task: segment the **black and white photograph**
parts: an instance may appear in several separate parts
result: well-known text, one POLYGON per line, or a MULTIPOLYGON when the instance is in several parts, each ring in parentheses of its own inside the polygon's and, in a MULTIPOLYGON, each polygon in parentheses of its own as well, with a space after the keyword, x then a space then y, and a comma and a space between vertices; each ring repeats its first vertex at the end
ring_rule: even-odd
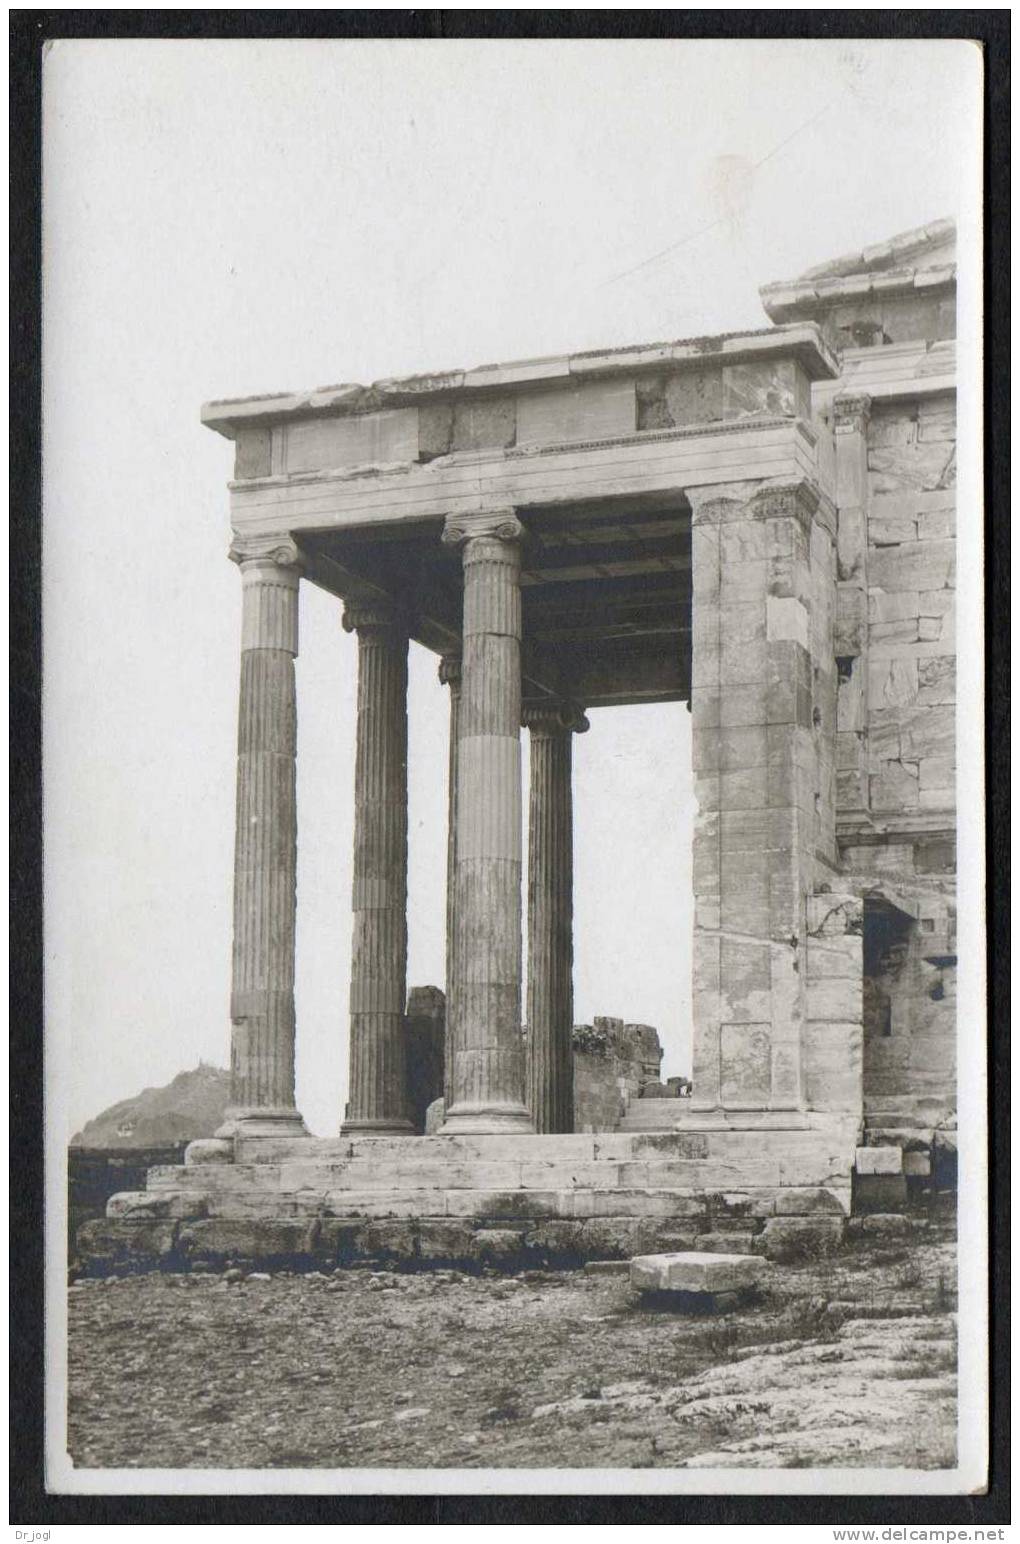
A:
POLYGON ((46 1488, 55 1495, 976 1495, 987 1485, 989 1432, 982 397, 983 51, 961 38, 125 38, 54 38, 43 58, 43 710, 46 1213, 46 1488))

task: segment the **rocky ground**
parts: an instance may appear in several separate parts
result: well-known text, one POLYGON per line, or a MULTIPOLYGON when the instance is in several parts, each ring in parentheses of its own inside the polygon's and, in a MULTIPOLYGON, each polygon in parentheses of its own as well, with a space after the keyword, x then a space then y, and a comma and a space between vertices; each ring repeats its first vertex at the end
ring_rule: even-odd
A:
POLYGON ((69 1290, 69 1451, 80 1467, 442 1467, 951 1466, 955 1461, 956 1384, 955 1255, 949 1230, 933 1224, 902 1238, 863 1233, 832 1261, 772 1267, 772 1285, 758 1304, 721 1316, 690 1316, 632 1293, 626 1273, 592 1271, 469 1276, 455 1271, 405 1274, 366 1267, 321 1274, 146 1275, 77 1282, 69 1290))

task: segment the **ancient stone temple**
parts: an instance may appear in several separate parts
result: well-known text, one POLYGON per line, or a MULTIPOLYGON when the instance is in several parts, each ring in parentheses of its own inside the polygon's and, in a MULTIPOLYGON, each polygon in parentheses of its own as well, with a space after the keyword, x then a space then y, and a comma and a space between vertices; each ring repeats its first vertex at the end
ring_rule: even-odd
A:
POLYGON ((183 1169, 152 1172, 146 1193, 111 1202, 111 1216, 185 1255, 310 1253, 334 1259, 355 1248, 442 1257, 611 1253, 694 1239, 779 1254, 807 1230, 823 1242, 840 1236, 856 1173, 902 1188, 954 1126, 954 227, 941 221, 761 291, 769 328, 207 405, 203 422, 236 445, 229 507, 242 594, 231 1054, 236 1114, 217 1143, 195 1144, 183 1169), (572 920, 571 741, 601 709, 679 700, 691 706, 696 797, 692 1099, 635 1099, 613 1133, 571 1133, 572 920), (337 624, 353 636, 358 680, 349 1103, 336 1139, 310 1138, 295 1103, 295 660, 301 589, 313 583, 337 598, 337 624), (450 706, 445 1122, 436 1136, 413 1135, 405 1094, 407 842, 407 654, 411 638, 434 653, 450 706), (531 736, 531 787, 521 789, 521 731, 531 736), (523 821, 529 825, 529 873, 522 875, 523 821))

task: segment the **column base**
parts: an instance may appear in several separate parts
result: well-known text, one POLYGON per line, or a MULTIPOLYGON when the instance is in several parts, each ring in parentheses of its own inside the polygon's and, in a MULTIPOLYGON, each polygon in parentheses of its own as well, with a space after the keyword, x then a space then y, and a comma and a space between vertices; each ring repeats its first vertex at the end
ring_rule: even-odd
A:
POLYGON ((447 1114, 438 1135, 536 1134, 536 1128, 533 1118, 523 1105, 480 1105, 460 1104, 452 1107, 447 1114))
POLYGON ((273 1137, 282 1138, 309 1137, 310 1133, 298 1111, 292 1107, 267 1107, 263 1108, 240 1108, 228 1111, 224 1123, 215 1134, 217 1138, 234 1137, 273 1137))
POLYGON ((350 1118, 343 1121, 340 1126, 340 1136, 365 1136, 386 1135, 413 1136, 417 1134, 411 1122, 405 1118, 388 1119, 384 1118, 350 1118))

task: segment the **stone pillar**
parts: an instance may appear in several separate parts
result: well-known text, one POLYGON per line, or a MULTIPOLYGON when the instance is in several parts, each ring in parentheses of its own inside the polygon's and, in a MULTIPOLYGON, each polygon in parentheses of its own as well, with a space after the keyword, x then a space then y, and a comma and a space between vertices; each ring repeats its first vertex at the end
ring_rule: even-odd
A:
POLYGON ((358 635, 358 695, 355 786, 355 813, 348 1104, 341 1130, 345 1133, 412 1133, 406 1107, 406 1060, 403 1019, 406 991, 407 920, 407 626, 392 606, 376 602, 346 604, 343 626, 358 635))
POLYGON ((573 1132, 573 1000, 572 981, 573 947, 572 734, 588 730, 588 722, 579 709, 562 703, 525 708, 524 721, 530 732, 530 783, 528 892, 527 1103, 538 1132, 573 1132))
POLYGON ((448 519, 443 541, 463 545, 464 580, 462 682, 458 725, 454 926, 455 979, 451 1006, 451 1096, 443 1131, 470 1133, 527 1132, 535 1129, 524 1103, 524 1072, 521 1027, 521 770, 520 766, 521 658, 520 540, 525 532, 511 510, 496 515, 448 519))
POLYGON ((298 650, 298 592, 301 558, 293 544, 277 542, 273 547, 234 546, 230 555, 240 566, 242 579, 242 643, 238 738, 231 1009, 231 1082, 233 1106, 228 1124, 243 1135, 298 1135, 307 1133, 294 1101, 295 1026, 294 987, 296 896, 296 700, 294 660, 298 650))
POLYGON ((456 842, 457 770, 461 681, 461 655, 449 653, 440 659, 439 680, 450 688, 450 713, 448 779, 448 826, 446 916, 446 1004, 444 1058, 444 1100, 447 1107, 452 1103, 452 1027, 454 1018, 453 999, 456 970, 455 960, 456 842))
POLYGON ((839 672, 837 703, 836 765, 837 803, 840 810, 862 812, 869 807, 869 789, 867 743, 868 529, 868 486, 867 437, 871 403, 871 396, 837 397, 832 405, 836 471, 837 537, 837 599, 834 646, 839 672))
POLYGON ((812 612, 833 604, 822 593, 832 574, 812 571, 812 527, 832 514, 809 485, 689 490, 693 512, 693 740, 695 781, 699 807, 694 836, 694 1060, 692 1109, 797 1110, 805 1107, 802 1065, 805 979, 806 906, 814 875, 818 768, 814 726, 812 612))

